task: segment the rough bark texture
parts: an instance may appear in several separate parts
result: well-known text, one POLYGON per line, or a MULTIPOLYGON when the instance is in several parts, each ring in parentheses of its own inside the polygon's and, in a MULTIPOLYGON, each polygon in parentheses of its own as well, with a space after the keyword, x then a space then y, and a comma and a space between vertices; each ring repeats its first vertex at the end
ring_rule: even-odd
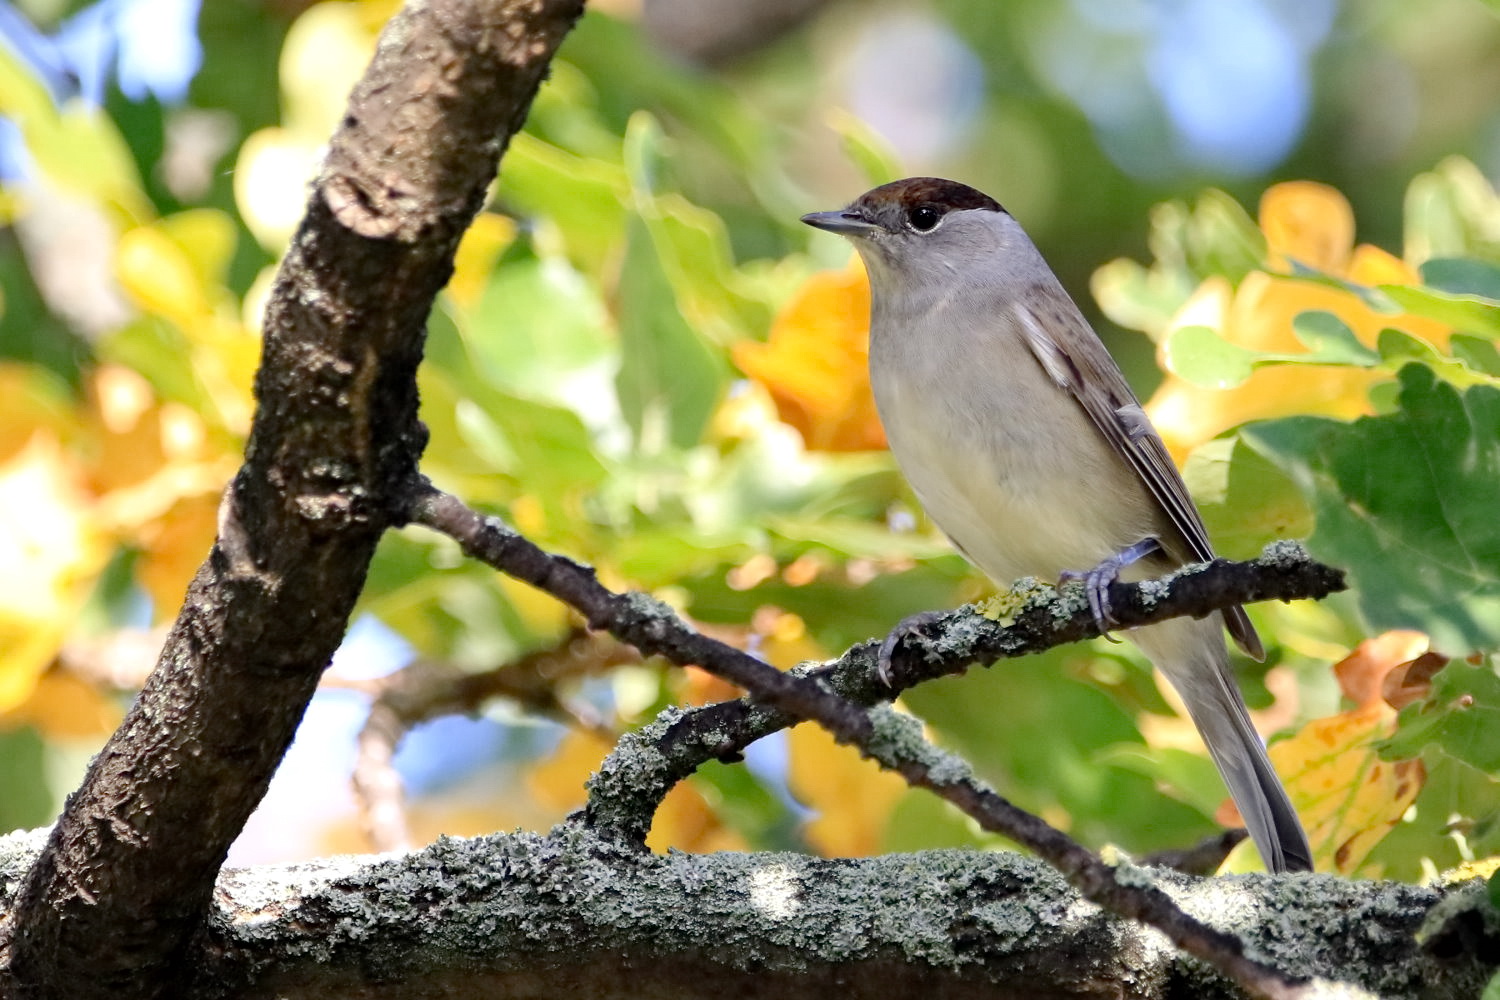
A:
MULTIPOLYGON (((546 836, 510 835, 443 841, 407 856, 334 858, 313 864, 228 871, 219 880, 209 934, 182 957, 198 976, 177 995, 186 1000, 241 998, 522 998, 765 997, 774 1000, 838 997, 1093 998, 1225 998, 1243 995, 1222 977, 1172 948, 1160 934, 1084 901, 1047 865, 1013 854, 940 851, 852 860, 781 854, 649 855, 622 849, 576 830, 546 836)), ((1329 876, 1199 878, 1136 868, 1130 877, 1153 881, 1193 915, 1243 939, 1249 952, 1292 973, 1357 983, 1383 997, 1455 1000, 1479 995, 1496 943, 1483 932, 1484 891, 1479 882, 1446 892, 1396 883, 1353 882, 1329 876), (1434 933, 1421 945, 1416 933, 1426 920, 1434 933)), ((6 904, 5 885, 29 858, 23 837, 0 838, 0 908, 6 904)))
POLYGON ((22 996, 85 998, 177 995, 173 977, 188 969, 219 867, 289 744, 312 691, 343 634, 379 534, 401 516, 395 496, 415 474, 426 433, 417 419, 416 371, 431 303, 451 272, 453 251, 485 195, 506 142, 523 120, 552 55, 583 7, 581 0, 432 0, 413 3, 391 23, 333 141, 301 228, 280 270, 265 317, 263 358, 256 385, 259 404, 243 467, 224 496, 217 544, 195 578, 157 666, 138 700, 66 806, 3 931, 15 991, 22 996))

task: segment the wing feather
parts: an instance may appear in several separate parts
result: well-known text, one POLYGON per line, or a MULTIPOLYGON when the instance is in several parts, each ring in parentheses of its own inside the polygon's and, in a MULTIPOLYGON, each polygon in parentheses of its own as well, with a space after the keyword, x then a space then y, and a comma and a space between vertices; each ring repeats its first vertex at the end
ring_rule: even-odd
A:
MULTIPOLYGON (((1037 285, 1013 303, 1012 309, 1030 349, 1055 383, 1073 395, 1105 440, 1127 461, 1165 512, 1195 560, 1206 562, 1215 558, 1203 521, 1173 460, 1111 356, 1070 298, 1060 289, 1037 285)), ((1230 634, 1248 654, 1260 660, 1265 652, 1242 607, 1236 606, 1223 611, 1230 634)))

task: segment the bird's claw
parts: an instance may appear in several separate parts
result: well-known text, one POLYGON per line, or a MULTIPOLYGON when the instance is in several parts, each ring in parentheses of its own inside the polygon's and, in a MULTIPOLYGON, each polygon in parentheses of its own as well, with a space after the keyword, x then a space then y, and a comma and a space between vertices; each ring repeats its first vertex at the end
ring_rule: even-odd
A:
POLYGON ((893 656, 898 646, 909 636, 914 634, 939 619, 944 612, 938 611, 925 611, 906 616, 893 628, 883 641, 878 652, 877 665, 877 678, 887 687, 891 686, 891 669, 893 656))
POLYGON ((1110 626, 1119 623, 1113 616, 1108 591, 1109 586, 1117 580, 1121 571, 1135 562, 1160 550, 1160 545, 1156 538, 1147 538, 1133 544, 1106 558, 1090 570, 1082 571, 1065 570, 1060 575, 1060 581, 1079 581, 1083 583, 1091 615, 1102 637, 1112 642, 1119 642, 1110 632, 1110 626))

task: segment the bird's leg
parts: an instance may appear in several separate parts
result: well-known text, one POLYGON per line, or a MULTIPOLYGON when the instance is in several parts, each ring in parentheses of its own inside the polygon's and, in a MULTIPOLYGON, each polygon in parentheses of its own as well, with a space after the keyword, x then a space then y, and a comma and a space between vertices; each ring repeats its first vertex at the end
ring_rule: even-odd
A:
POLYGON ((906 616, 891 630, 882 643, 878 653, 877 666, 877 676, 888 688, 891 684, 891 664, 893 655, 897 647, 909 636, 915 634, 939 619, 945 612, 933 610, 921 612, 906 616))
POLYGON ((1108 586, 1118 578, 1121 571, 1139 560, 1162 550, 1159 541, 1153 537, 1148 537, 1130 545, 1101 561, 1098 565, 1087 571, 1062 571, 1060 581, 1081 580, 1084 584, 1090 610, 1095 623, 1103 637, 1116 642, 1109 632, 1109 625, 1115 623, 1108 596, 1108 586))

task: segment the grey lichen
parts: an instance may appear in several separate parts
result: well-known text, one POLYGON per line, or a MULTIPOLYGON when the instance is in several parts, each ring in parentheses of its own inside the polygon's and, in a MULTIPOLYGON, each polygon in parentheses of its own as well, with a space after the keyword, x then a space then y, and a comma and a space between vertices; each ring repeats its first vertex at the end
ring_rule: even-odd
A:
POLYGON ((1261 559, 1279 567, 1287 567, 1304 565, 1311 560, 1311 556, 1301 541, 1293 539, 1281 539, 1269 543, 1263 548, 1261 559))

